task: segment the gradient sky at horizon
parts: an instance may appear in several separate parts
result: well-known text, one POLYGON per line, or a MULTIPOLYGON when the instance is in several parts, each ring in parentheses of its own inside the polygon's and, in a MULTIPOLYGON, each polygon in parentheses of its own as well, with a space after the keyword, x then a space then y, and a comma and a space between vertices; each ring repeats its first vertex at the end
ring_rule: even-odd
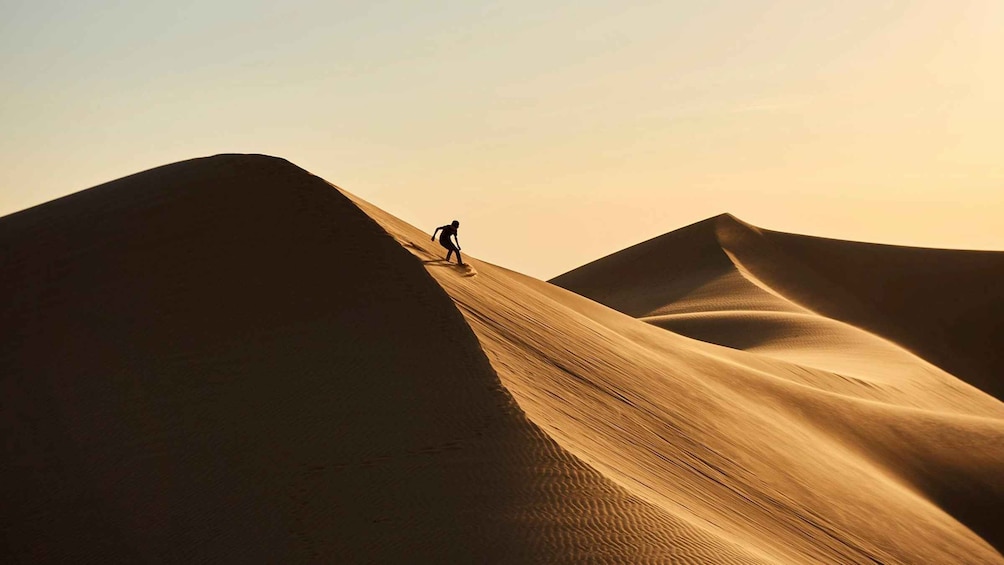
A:
POLYGON ((544 279, 645 239, 725 211, 768 229, 883 243, 1004 250, 1004 32, 1004 1, 668 1, 484 2, 158 1, 126 3, 103 0, 0 1, 0 216, 160 164, 217 153, 246 152, 279 155, 426 230, 460 218, 462 245, 474 256, 544 279))

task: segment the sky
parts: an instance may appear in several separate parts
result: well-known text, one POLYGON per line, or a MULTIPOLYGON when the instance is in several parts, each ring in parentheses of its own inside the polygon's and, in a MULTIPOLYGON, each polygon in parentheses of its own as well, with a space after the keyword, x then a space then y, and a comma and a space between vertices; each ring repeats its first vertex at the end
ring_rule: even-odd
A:
POLYGON ((1004 250, 1004 1, 883 1, 879 0, 571 1, 221 1, 0 0, 0 216, 120 177, 170 162, 219 153, 262 153, 280 156, 426 230, 458 219, 465 253, 543 279, 652 237, 726 211, 763 228, 845 239, 936 247, 1004 250))

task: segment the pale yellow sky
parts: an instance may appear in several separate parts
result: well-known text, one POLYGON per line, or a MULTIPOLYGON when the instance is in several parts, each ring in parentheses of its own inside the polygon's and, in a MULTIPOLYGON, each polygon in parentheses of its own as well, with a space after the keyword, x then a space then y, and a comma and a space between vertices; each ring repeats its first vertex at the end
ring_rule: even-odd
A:
POLYGON ((849 239, 941 247, 1004 249, 1004 108, 1004 1, 966 1, 470 2, 147 2, 131 7, 104 0, 0 2, 0 77, 0 215, 160 164, 221 152, 259 152, 281 156, 427 230, 459 218, 465 252, 544 279, 639 241, 725 211, 765 228, 849 239))

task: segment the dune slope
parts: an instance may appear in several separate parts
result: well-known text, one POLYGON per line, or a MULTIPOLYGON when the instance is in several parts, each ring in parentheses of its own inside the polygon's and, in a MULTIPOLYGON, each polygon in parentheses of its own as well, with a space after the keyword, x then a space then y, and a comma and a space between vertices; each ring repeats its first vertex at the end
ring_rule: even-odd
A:
MULTIPOLYGON (((1004 275, 1004 252, 931 249, 850 242, 760 230, 765 240, 782 249, 789 256, 803 263, 866 303, 869 308, 845 313, 839 304, 820 304, 820 312, 883 335, 901 344, 942 368, 1000 399, 1004 399, 1004 318, 1004 292, 997 283, 1004 275)), ((815 294, 812 286, 798 287, 796 296, 815 294)))
MULTIPOLYGON (((422 261, 463 311, 502 381, 531 419, 567 450, 673 517, 775 562, 1003 562, 991 544, 1001 545, 1004 459, 1004 404, 886 341, 862 338, 866 347, 877 347, 881 365, 872 380, 845 375, 824 366, 801 365, 777 355, 740 351, 681 337, 546 283, 472 259, 477 276, 442 262, 443 252, 422 233, 361 200, 354 200, 422 261)), ((699 257, 703 270, 677 287, 654 284, 633 296, 619 295, 638 310, 673 311, 665 296, 712 295, 708 287, 728 288, 722 303, 770 306, 785 316, 807 311, 751 279, 721 272, 731 261, 727 253, 699 257)), ((857 338, 866 333, 850 327, 846 332, 857 338)), ((824 346, 824 361, 835 361, 824 346)))
POLYGON ((154 169, 0 219, 0 393, 5 446, 2 468, 2 562, 499 562, 639 562, 741 555, 709 537, 699 548, 676 547, 664 534, 671 526, 663 514, 564 451, 524 416, 501 385, 471 330, 444 292, 412 257, 344 197, 321 180, 280 159, 256 156, 217 156, 154 169))

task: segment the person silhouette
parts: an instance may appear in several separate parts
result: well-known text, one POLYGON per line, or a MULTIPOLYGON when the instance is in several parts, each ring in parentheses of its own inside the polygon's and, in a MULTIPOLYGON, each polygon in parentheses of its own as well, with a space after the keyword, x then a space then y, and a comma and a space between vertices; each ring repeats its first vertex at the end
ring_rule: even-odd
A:
POLYGON ((431 240, 436 240, 436 234, 442 231, 439 240, 440 244, 449 251, 445 259, 449 262, 453 253, 456 252, 457 256, 458 265, 464 265, 461 256, 458 236, 457 231, 460 225, 459 221, 455 220, 449 225, 438 227, 433 234, 431 240), (454 242, 455 238, 456 244, 454 242))

